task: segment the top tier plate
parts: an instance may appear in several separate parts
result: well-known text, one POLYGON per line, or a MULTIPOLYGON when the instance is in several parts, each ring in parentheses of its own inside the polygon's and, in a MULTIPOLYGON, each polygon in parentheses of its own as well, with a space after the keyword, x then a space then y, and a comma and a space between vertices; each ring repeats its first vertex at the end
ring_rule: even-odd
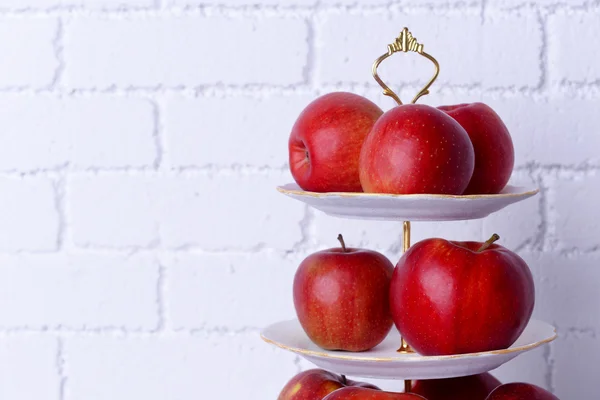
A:
POLYGON ((452 195, 418 194, 403 195, 364 193, 341 193, 336 192, 320 193, 303 191, 297 184, 293 183, 277 187, 278 191, 290 197, 303 202, 329 215, 338 217, 369 220, 416 221, 445 221, 479 219, 504 208, 509 205, 526 199, 538 193, 539 189, 535 188, 507 185, 500 194, 490 195, 470 195, 458 196, 452 195))

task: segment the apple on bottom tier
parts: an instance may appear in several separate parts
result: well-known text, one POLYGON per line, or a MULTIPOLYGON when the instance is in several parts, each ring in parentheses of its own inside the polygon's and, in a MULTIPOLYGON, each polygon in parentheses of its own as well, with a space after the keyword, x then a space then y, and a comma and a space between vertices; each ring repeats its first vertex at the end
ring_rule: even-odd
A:
MULTIPOLYGON (((456 378, 414 381, 410 397, 396 393, 385 392, 370 384, 348 380, 344 377, 321 369, 311 369, 298 374, 287 383, 279 395, 278 400, 289 400, 358 399, 399 399, 415 399, 419 398, 429 400, 486 400, 489 394, 502 383, 488 373, 456 378)), ((518 388, 519 391, 527 388, 518 388)), ((511 389, 511 385, 505 385, 511 389)), ((552 396, 551 400, 556 400, 552 396)))
POLYGON ((314 253, 302 261, 295 274, 293 286, 293 298, 296 311, 300 324, 312 342, 324 349, 331 350, 362 351, 371 349, 383 341, 393 326, 389 304, 390 281, 393 273, 393 264, 381 253, 364 249, 346 248, 342 236, 338 235, 342 247, 325 250, 314 253))
POLYGON ((376 386, 365 383, 348 380, 344 377, 321 369, 312 369, 300 373, 293 377, 284 387, 278 397, 278 400, 321 400, 334 391, 349 386, 363 387, 365 388, 378 389, 376 386))
POLYGON ((338 389, 327 396, 322 400, 427 400, 421 396, 411 393, 402 393, 386 392, 378 390, 364 388, 350 387, 338 389))
POLYGON ((454 242, 436 238, 427 239, 413 245, 403 255, 395 268, 390 290, 390 304, 394 323, 408 344, 421 355, 450 355, 498 350, 510 347, 522 333, 529 321, 534 307, 534 284, 532 275, 525 261, 516 254, 494 243, 499 237, 495 235, 486 242, 454 242))
POLYGON ((508 384, 504 384, 493 391, 486 400, 560 400, 551 393, 535 385, 524 383, 510 383, 508 384))
POLYGON ((428 400, 486 400, 487 396, 497 387, 502 383, 489 373, 483 373, 475 375, 455 378, 441 379, 421 380, 413 381, 411 392, 422 396, 428 400))

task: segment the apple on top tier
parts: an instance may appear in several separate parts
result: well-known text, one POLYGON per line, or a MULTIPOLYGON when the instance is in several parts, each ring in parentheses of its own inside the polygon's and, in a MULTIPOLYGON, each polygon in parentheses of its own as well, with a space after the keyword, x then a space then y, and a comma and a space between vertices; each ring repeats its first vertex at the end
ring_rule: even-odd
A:
POLYGON ((317 98, 304 109, 293 126, 288 145, 290 170, 295 180, 302 189, 315 192, 355 192, 405 194, 498 194, 507 184, 514 166, 514 151, 511 137, 500 117, 488 106, 482 103, 463 104, 435 107, 413 104, 399 105, 384 113, 377 105, 362 96, 344 92, 333 92, 317 98))
POLYGON ((299 186, 305 190, 317 192, 362 192, 359 176, 358 158, 365 138, 375 122, 383 112, 379 107, 369 100, 359 95, 343 92, 334 92, 317 98, 304 109, 293 126, 289 141, 289 163, 292 175, 299 186))
POLYGON ((494 243, 499 237, 495 234, 486 242, 454 242, 436 238, 426 239, 411 246, 401 258, 394 271, 390 291, 390 303, 394 322, 408 344, 419 354, 428 356, 461 354, 499 350, 509 348, 523 332, 531 317, 534 306, 534 281, 528 266, 522 258, 505 248, 494 243))
POLYGON ((493 194, 498 193, 507 185, 514 166, 514 150, 510 133, 501 119, 493 109, 482 103, 474 103, 470 104, 463 104, 437 107, 453 118, 466 130, 473 145, 475 153, 475 164, 474 171, 468 186, 463 194, 493 194))
POLYGON ((389 296, 390 282, 394 268, 392 263, 382 254, 371 250, 346 248, 342 236, 338 235, 342 247, 325 250, 314 253, 302 261, 295 275, 293 286, 293 298, 296 311, 300 324, 312 342, 326 350, 364 351, 374 347, 383 341, 393 326, 390 310, 389 296))

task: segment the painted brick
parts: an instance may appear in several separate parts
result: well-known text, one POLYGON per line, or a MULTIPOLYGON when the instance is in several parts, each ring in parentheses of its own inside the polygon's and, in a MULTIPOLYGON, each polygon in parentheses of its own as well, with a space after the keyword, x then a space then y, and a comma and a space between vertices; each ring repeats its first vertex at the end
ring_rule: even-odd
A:
POLYGON ((15 96, 5 95, 0 97, 0 123, 3 127, 4 144, 0 149, 0 169, 23 171, 58 167, 68 164, 74 168, 88 168, 135 167, 152 165, 156 157, 156 150, 153 136, 154 128, 152 104, 144 100, 116 98, 61 98, 45 96, 15 96))
MULTIPOLYGON (((262 0, 258 3, 257 0, 166 0, 169 4, 182 5, 221 5, 233 7, 238 6, 244 6, 261 4, 259 6, 276 6, 282 3, 278 0, 262 0)), ((316 4, 318 0, 289 0, 284 3, 285 6, 311 6, 316 4)))
POLYGON ((294 256, 285 258, 273 254, 260 253, 248 255, 230 255, 178 254, 166 260, 169 301, 168 310, 174 329, 226 328, 238 330, 250 327, 262 328, 277 321, 296 318, 292 297, 292 287, 295 271, 303 257, 294 256), (221 288, 217 291, 213 290, 216 284, 221 288), (270 290, 263 290, 266 286, 270 290))
POLYGON ((158 263, 152 257, 143 255, 129 256, 89 254, 70 254, 1 256, 0 278, 0 323, 3 328, 24 327, 32 329, 61 328, 79 329, 112 328, 135 330, 150 330, 156 328, 158 321, 157 302, 158 263))
POLYGON ((42 87, 50 85, 53 81, 56 70, 59 64, 54 52, 53 41, 57 33, 58 26, 56 18, 15 19, 1 18, 0 23, 0 54, 2 54, 2 63, 0 63, 0 87, 14 87, 29 86, 42 87))
POLYGON ((55 192, 52 180, 45 178, 0 178, 0 191, 2 195, 0 199, 0 251, 51 251, 57 249, 59 230, 59 216, 56 209, 55 192))
POLYGON ((598 186, 600 182, 600 176, 594 175, 573 180, 561 179, 555 181, 550 194, 553 200, 550 211, 553 218, 554 234, 559 246, 565 248, 594 249, 600 247, 600 227, 596 222, 595 218, 591 218, 597 205, 596 199, 598 186))
POLYGON ((588 14, 576 14, 568 15, 560 14, 549 17, 548 26, 548 62, 550 66, 550 77, 553 82, 568 81, 588 82, 600 80, 599 68, 600 64, 600 55, 594 51, 586 51, 585 49, 595 48, 597 44, 597 28, 600 23, 600 15, 590 13, 588 14))
POLYGON ((60 7, 71 7, 75 6, 79 7, 83 7, 91 9, 135 9, 143 7, 150 7, 154 5, 155 1, 153 0, 0 0, 0 10, 4 9, 11 10, 15 10, 50 9, 60 7))
POLYGON ((528 262, 535 276, 536 292, 536 306, 534 314, 536 318, 541 319, 553 324, 561 329, 571 328, 600 330, 600 315, 587 309, 582 305, 591 304, 598 304, 600 300, 596 282, 600 279, 600 268, 598 268, 600 257, 596 254, 581 255, 566 257, 556 253, 545 253, 541 255, 524 254, 523 258, 528 262))
POLYGON ((60 400, 59 394, 60 386, 57 359, 57 339, 52 337, 39 335, 31 335, 19 337, 1 337, 0 342, 0 396, 4 399, 35 400, 60 400))
POLYGON ((158 220, 153 207, 153 180, 145 176, 130 176, 116 173, 96 176, 77 176, 69 179, 68 199, 70 220, 73 240, 76 245, 85 247, 92 246, 112 247, 121 248, 154 246, 159 239, 158 234, 158 220))
POLYGON ((547 102, 516 98, 516 99, 493 100, 489 102, 503 119, 511 133, 515 148, 516 165, 522 165, 533 162, 549 165, 561 164, 563 165, 600 164, 600 158, 595 150, 600 144, 600 137, 599 132, 600 116, 597 111, 600 106, 599 100, 557 99, 552 99, 547 102))
MULTIPOLYGON (((322 61, 318 73, 320 82, 347 82, 374 83, 370 73, 371 65, 375 59, 385 52, 387 44, 392 42, 404 26, 408 26, 416 38, 425 45, 425 50, 437 58, 442 67, 438 82, 444 84, 477 84, 487 87, 527 87, 536 86, 541 76, 538 57, 542 42, 540 30, 536 20, 530 15, 506 19, 493 19, 482 26, 479 14, 453 15, 433 15, 429 13, 391 16, 332 15, 320 25, 320 40, 316 45, 322 61), (528 40, 512 41, 510 47, 506 44, 505 37, 528 37, 528 40), (460 41, 466 38, 474 43, 468 46, 459 45, 460 41)), ((425 81, 432 73, 432 64, 411 53, 409 60, 387 60, 380 66, 380 75, 392 85, 404 83, 425 81)))
POLYGON ((564 399, 579 399, 592 400, 598 397, 598 389, 595 383, 597 376, 593 367, 600 362, 600 339, 595 335, 587 333, 562 334, 553 345, 554 361, 554 376, 555 393, 557 397, 564 399))
MULTIPOLYGON (((509 8, 525 6, 533 3, 527 0, 488 0, 486 4, 486 8, 490 13, 494 13, 505 8, 509 8)), ((555 0, 536 0, 535 2, 536 6, 549 7, 555 6, 560 3, 555 0)), ((570 6, 578 6, 586 4, 586 0, 569 0, 569 2, 563 4, 567 4, 570 6)))
POLYGON ((214 165, 221 166, 240 165, 281 167, 288 164, 288 152, 287 143, 291 129, 300 112, 313 100, 312 96, 275 96, 264 99, 245 97, 187 99, 175 98, 168 102, 165 114, 165 128, 168 133, 169 158, 173 166, 197 166, 214 165))
POLYGON ((199 394, 217 400, 241 398, 252 400, 275 399, 284 384, 298 371, 292 355, 263 343, 256 332, 240 335, 207 336, 188 336, 184 335, 147 338, 141 340, 112 337, 72 338, 67 344, 70 374, 68 391, 64 400, 86 399, 91 400, 111 400, 144 399, 149 400, 186 399, 199 394))
POLYGON ((68 33, 65 37, 65 58, 67 62, 65 81, 68 87, 148 86, 169 86, 215 84, 227 84, 240 85, 252 83, 289 84, 302 82, 307 50, 306 38, 307 30, 305 23, 298 19, 272 18, 263 20, 192 17, 150 17, 142 19, 126 20, 115 19, 79 18, 70 23, 68 33))
POLYGON ((289 173, 274 173, 270 175, 247 175, 191 176, 185 175, 162 179, 159 184, 158 195, 158 213, 161 223, 161 230, 164 245, 170 248, 193 246, 208 250, 233 249, 253 249, 263 247, 285 250, 289 250, 302 239, 300 224, 304 216, 304 206, 285 197, 275 190, 276 186, 291 181, 289 173))

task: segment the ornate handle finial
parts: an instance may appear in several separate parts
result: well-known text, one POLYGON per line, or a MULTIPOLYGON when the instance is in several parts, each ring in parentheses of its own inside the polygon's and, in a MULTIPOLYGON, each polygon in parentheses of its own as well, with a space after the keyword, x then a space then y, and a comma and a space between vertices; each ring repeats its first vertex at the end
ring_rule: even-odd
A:
POLYGON ((436 59, 423 51, 423 44, 418 43, 417 39, 413 36, 406 26, 392 44, 388 45, 388 51, 377 59, 372 66, 372 73, 374 78, 383 89, 384 95, 391 97, 400 105, 403 104, 398 95, 391 90, 381 79, 377 73, 377 69, 384 60, 397 52, 407 52, 412 51, 417 53, 432 61, 435 67, 435 72, 433 76, 429 81, 412 100, 411 103, 415 103, 422 96, 429 94, 429 88, 436 79, 439 73, 439 64, 436 59))

